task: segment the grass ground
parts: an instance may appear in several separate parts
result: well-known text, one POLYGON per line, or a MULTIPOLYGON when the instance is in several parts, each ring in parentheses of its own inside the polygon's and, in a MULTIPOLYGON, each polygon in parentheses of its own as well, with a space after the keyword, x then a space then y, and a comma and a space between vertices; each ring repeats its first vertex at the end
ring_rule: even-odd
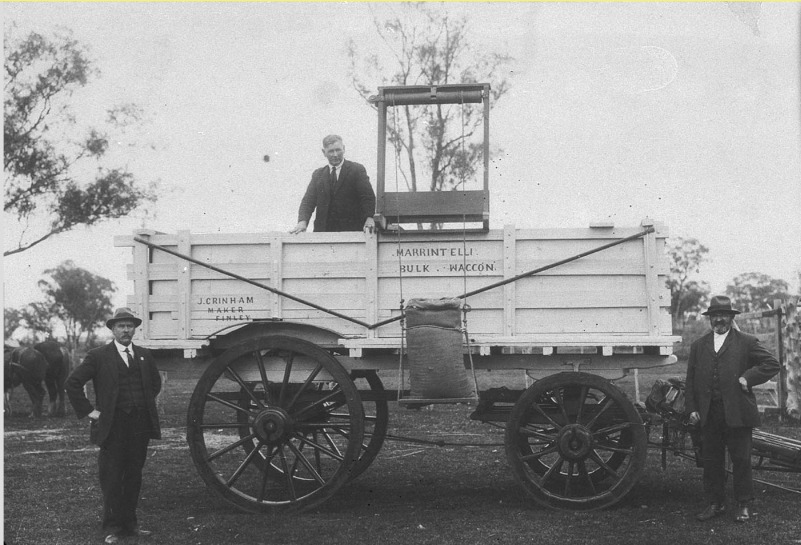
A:
MULTIPOLYGON (((668 455, 667 470, 661 470, 658 450, 650 451, 647 467, 632 491, 612 509, 586 513, 551 511, 529 500, 514 479, 504 455, 502 430, 469 420, 470 406, 435 406, 432 410, 410 411, 391 404, 390 434, 453 442, 486 443, 483 447, 432 446, 388 441, 371 467, 358 479, 339 490, 333 498, 314 511, 291 516, 266 516, 240 513, 219 502, 205 488, 192 463, 184 435, 186 410, 198 369, 174 365, 162 399, 164 440, 152 442, 140 507, 141 522, 155 534, 139 542, 157 544, 252 545, 424 544, 449 545, 536 543, 574 545, 606 544, 625 545, 670 544, 801 544, 801 496, 758 484, 755 518, 747 525, 735 524, 728 515, 703 524, 696 522, 693 515, 703 507, 701 473, 692 462, 668 455)), ((98 533, 100 504, 96 472, 97 448, 88 443, 88 425, 70 413, 65 419, 13 417, 4 420, 4 538, 8 545, 73 544, 102 543, 98 533)), ((799 425, 767 418, 763 430, 801 439, 799 425)), ((801 489, 801 475, 756 473, 757 477, 801 489)), ((641 384, 649 387, 660 372, 681 377, 683 369, 675 368, 640 375, 641 384)), ((21 389, 14 397, 15 409, 27 410, 27 401, 21 389)), ((633 398, 633 379, 627 378, 617 382, 633 398)), ((654 430, 651 441, 659 440, 654 430)))

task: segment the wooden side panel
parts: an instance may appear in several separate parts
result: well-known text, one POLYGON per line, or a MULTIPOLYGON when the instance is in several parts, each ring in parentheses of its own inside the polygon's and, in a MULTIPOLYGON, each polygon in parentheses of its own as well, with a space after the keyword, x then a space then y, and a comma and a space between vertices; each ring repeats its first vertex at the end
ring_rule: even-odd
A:
MULTIPOLYGON (((456 297, 553 264, 642 231, 642 227, 622 229, 612 228, 516 230, 510 225, 503 230, 483 232, 432 232, 370 237, 360 233, 325 233, 193 234, 184 231, 175 235, 148 233, 150 241, 261 284, 370 324, 399 315, 399 306, 413 298, 456 297)), ((664 253, 666 230, 657 224, 656 232, 466 298, 468 330, 474 336, 506 338, 557 335, 560 341, 573 335, 582 338, 621 336, 646 339, 670 336, 669 294, 665 285, 669 267, 664 253)), ((128 275, 135 280, 135 294, 129 298, 147 318, 143 332, 151 339, 201 339, 226 327, 259 319, 283 319, 330 329, 344 335, 398 339, 401 325, 396 321, 373 331, 248 283, 133 242, 130 237, 118 237, 115 244, 134 246, 134 263, 128 275)))

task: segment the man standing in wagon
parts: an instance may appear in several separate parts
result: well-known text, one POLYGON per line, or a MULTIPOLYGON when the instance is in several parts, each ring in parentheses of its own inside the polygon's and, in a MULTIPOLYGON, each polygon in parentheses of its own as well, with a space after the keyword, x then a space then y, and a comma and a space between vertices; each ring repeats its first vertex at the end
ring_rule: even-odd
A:
POLYGON ((734 518, 740 523, 750 520, 750 503, 754 497, 751 461, 752 429, 759 425, 760 419, 756 401, 752 388, 769 380, 780 371, 780 363, 756 338, 732 328, 734 316, 740 312, 732 308, 731 300, 725 296, 713 296, 708 311, 702 313, 708 316, 712 330, 692 344, 688 362, 686 386, 686 408, 692 425, 701 424, 704 492, 708 503, 707 508, 697 516, 698 521, 706 521, 724 513, 725 484, 726 480, 725 453, 727 449, 732 462, 734 494, 737 502, 734 518))
POLYGON ((328 135, 323 140, 323 153, 329 164, 315 170, 300 205, 298 215, 298 223, 290 232, 294 234, 306 231, 312 214, 316 211, 314 226, 314 232, 358 231, 363 230, 372 233, 375 227, 373 216, 375 211, 376 198, 364 165, 344 159, 345 147, 341 137, 337 135, 328 135))

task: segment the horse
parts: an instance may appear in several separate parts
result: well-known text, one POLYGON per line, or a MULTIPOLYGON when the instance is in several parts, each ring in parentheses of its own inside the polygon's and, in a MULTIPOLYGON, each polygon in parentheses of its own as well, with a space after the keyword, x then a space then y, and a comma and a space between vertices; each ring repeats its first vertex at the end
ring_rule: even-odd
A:
POLYGON ((49 395, 49 416, 65 416, 65 392, 64 385, 70 369, 70 361, 68 352, 55 341, 45 341, 36 344, 32 347, 23 347, 15 348, 4 346, 4 355, 5 404, 6 412, 11 413, 10 400, 10 392, 16 386, 22 384, 31 399, 32 407, 32 416, 38 417, 42 416, 42 402, 44 398, 45 388, 41 385, 44 383, 49 395))

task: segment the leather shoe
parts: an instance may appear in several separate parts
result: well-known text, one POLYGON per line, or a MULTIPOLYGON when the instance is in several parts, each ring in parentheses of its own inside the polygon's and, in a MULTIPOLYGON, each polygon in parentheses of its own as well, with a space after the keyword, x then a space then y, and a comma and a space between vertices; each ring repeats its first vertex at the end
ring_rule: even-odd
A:
POLYGON ((702 521, 706 521, 711 519, 724 513, 725 511, 725 506, 721 504, 711 503, 704 511, 696 515, 697 520, 702 521))
POLYGON ((140 537, 148 537, 152 535, 152 531, 137 528, 133 530, 133 535, 140 537))
POLYGON ((104 542, 106 544, 114 544, 119 543, 120 539, 120 537, 115 534, 110 534, 105 537, 104 542))
POLYGON ((749 507, 745 504, 740 504, 737 509, 734 520, 737 522, 747 522, 750 518, 750 514, 749 507))

